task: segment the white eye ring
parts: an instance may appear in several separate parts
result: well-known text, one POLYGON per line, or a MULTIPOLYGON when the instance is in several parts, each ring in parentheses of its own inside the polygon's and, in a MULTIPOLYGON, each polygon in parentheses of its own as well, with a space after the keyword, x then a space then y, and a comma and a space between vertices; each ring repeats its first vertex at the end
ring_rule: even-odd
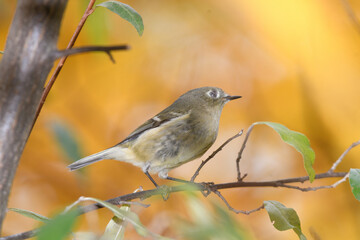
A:
POLYGON ((209 90, 207 93, 207 94, 210 98, 217 99, 219 96, 219 92, 215 90, 209 90))

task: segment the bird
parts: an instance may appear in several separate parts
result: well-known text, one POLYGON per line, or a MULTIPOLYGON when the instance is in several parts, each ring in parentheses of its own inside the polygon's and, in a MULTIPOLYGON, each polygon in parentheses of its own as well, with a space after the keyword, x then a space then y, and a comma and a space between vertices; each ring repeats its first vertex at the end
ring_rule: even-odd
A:
POLYGON ((232 96, 224 92, 221 88, 215 87, 201 87, 189 91, 180 96, 176 101, 159 113, 138 127, 123 140, 114 146, 76 161, 67 167, 72 171, 81 168, 104 159, 111 159, 129 163, 141 168, 141 169, 157 188, 158 186, 150 174, 157 174, 160 178, 165 179, 186 182, 185 180, 169 177, 167 172, 183 164, 200 157, 212 146, 216 139, 218 134, 219 122, 221 113, 224 106, 229 101, 241 98, 241 96, 232 96))

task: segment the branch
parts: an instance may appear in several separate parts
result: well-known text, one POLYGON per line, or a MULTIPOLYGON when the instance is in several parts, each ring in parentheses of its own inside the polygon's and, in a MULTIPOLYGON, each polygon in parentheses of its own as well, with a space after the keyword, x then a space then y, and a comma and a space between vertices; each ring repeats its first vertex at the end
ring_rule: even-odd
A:
POLYGON ((28 239, 33 237, 37 235, 39 230, 40 229, 34 229, 29 231, 28 231, 17 234, 12 235, 5 237, 0 237, 0 240, 19 240, 28 239))
MULTIPOLYGON (((32 129, 38 117, 46 99, 49 93, 63 66, 67 58, 67 56, 63 56, 60 60, 45 88, 41 97, 38 107, 36 111, 35 118, 33 122, 32 127, 32 129)), ((93 6, 94 6, 96 0, 90 0, 88 5, 76 29, 67 46, 66 49, 71 49, 73 46, 88 17, 94 12, 93 6)))
POLYGON ((235 212, 237 214, 241 213, 244 214, 248 215, 252 213, 260 210, 264 208, 264 204, 263 203, 260 207, 250 210, 247 211, 243 210, 237 210, 231 206, 228 202, 222 195, 219 191, 215 190, 216 191, 213 191, 225 204, 228 208, 229 210, 235 212))
MULTIPOLYGON (((302 176, 304 177, 282 179, 280 180, 257 182, 247 182, 241 181, 211 185, 209 186, 205 186, 201 184, 192 184, 190 188, 188 184, 184 184, 167 188, 168 193, 172 193, 188 191, 205 191, 209 189, 222 199, 229 209, 235 212, 247 214, 257 211, 263 208, 263 206, 249 211, 237 210, 231 207, 224 197, 220 194, 218 190, 221 189, 240 188, 247 187, 278 187, 289 188, 290 185, 286 185, 286 183, 302 183, 309 180, 309 176, 302 176)), ((122 203, 137 199, 143 200, 156 195, 162 196, 164 193, 164 189, 159 188, 149 190, 136 192, 107 200, 106 201, 113 204, 118 205, 122 203)), ((345 176, 349 173, 345 172, 328 172, 323 173, 315 175, 315 179, 332 178, 337 178, 341 177, 344 178, 335 183, 333 187, 335 187, 342 182, 346 180, 345 176)), ((20 240, 29 238, 35 236, 37 233, 38 229, 33 230, 5 237, 0 237, 0 240, 20 240)), ((99 204, 92 204, 85 206, 79 207, 80 215, 88 212, 103 208, 103 206, 99 204)), ((303 191, 300 188, 290 188, 303 191)), ((319 186, 318 189, 322 189, 319 186)), ((330 188, 328 187, 322 187, 325 188, 330 188)))
POLYGON ((343 153, 333 165, 329 171, 332 172, 334 171, 341 162, 343 159, 351 149, 355 147, 360 144, 360 140, 356 142, 355 142, 347 149, 343 152, 343 153))
POLYGON ((240 162, 242 155, 243 152, 246 146, 246 144, 251 133, 253 128, 254 128, 255 124, 252 124, 249 128, 245 137, 244 141, 240 150, 237 157, 236 161, 237 173, 237 177, 238 181, 242 181, 247 175, 246 173, 243 177, 241 177, 240 168, 240 162))
POLYGON ((60 51, 56 51, 54 54, 54 58, 57 59, 63 57, 67 57, 71 55, 82 53, 97 51, 99 51, 107 53, 113 63, 115 63, 115 61, 112 55, 111 56, 111 51, 120 50, 128 50, 130 46, 126 45, 115 45, 113 46, 90 46, 75 48, 68 49, 60 51))
MULTIPOLYGON (((308 176, 304 176, 302 177, 292 178, 288 178, 284 179, 271 181, 251 182, 243 182, 245 181, 237 182, 224 183, 218 184, 214 184, 215 189, 228 189, 232 188, 251 187, 281 187, 288 188, 289 185, 286 185, 286 183, 303 183, 310 180, 308 176)), ((315 175, 315 179, 334 178, 344 177, 349 173, 347 172, 329 172, 329 171, 324 173, 318 174, 315 175)))
POLYGON ((347 173, 343 178, 331 185, 329 185, 314 187, 303 188, 301 187, 295 186, 283 184, 280 186, 283 187, 290 188, 298 190, 305 192, 312 191, 316 191, 320 189, 325 189, 334 188, 338 186, 340 184, 346 181, 349 176, 349 173, 347 173))
POLYGON ((6 42, 6 46, 0 64, 0 232, 1 229, 11 187, 17 166, 27 140, 30 134, 33 123, 36 116, 36 107, 41 99, 42 91, 47 76, 50 72, 53 65, 51 55, 56 49, 61 21, 68 0, 18 0, 16 10, 6 42))
POLYGON ((202 162, 192 177, 190 181, 193 182, 198 175, 203 166, 210 160, 219 152, 230 142, 236 138, 242 135, 243 131, 242 129, 241 131, 232 137, 227 140, 217 149, 205 160, 203 161, 202 162))
MULTIPOLYGON (((333 172, 337 166, 344 158, 344 157, 351 149, 360 144, 360 141, 354 143, 347 149, 344 152, 328 171, 326 172, 315 175, 315 179, 338 178, 342 178, 331 185, 303 188, 298 186, 290 185, 288 183, 303 183, 309 180, 309 176, 298 177, 294 178, 288 178, 277 180, 269 181, 249 182, 241 181, 217 184, 202 184, 196 183, 186 184, 170 187, 166 187, 167 194, 186 191, 210 191, 217 195, 226 205, 230 210, 236 213, 250 214, 264 208, 263 204, 258 208, 247 211, 234 209, 222 195, 219 191, 221 189, 239 188, 248 187, 279 187, 297 190, 305 192, 308 191, 316 191, 322 189, 334 188, 345 181, 349 176, 349 172, 333 172)), ((141 187, 133 193, 106 200, 106 201, 115 205, 119 205, 137 199, 143 200, 153 196, 159 195, 164 196, 164 188, 159 187, 154 189, 143 191, 141 187)), ((33 237, 38 233, 38 228, 33 230, 5 237, 0 237, 0 240, 20 240, 33 237)), ((102 208, 104 207, 98 203, 80 207, 79 208, 79 215, 102 208)), ((242 130, 241 132, 232 137, 219 147, 219 150, 232 140, 242 134, 242 130)), ((239 153, 240 157, 252 128, 253 124, 249 129, 242 148, 239 153)), ((215 155, 219 152, 217 148, 209 157, 215 155)), ((196 172, 200 171, 199 168, 196 172)))

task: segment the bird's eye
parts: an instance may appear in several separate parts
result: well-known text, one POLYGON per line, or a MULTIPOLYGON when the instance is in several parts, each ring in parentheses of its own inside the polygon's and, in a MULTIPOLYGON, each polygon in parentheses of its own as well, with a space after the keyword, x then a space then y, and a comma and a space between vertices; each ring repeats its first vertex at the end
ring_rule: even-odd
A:
POLYGON ((214 90, 211 90, 207 92, 208 96, 214 99, 218 98, 218 92, 214 90))

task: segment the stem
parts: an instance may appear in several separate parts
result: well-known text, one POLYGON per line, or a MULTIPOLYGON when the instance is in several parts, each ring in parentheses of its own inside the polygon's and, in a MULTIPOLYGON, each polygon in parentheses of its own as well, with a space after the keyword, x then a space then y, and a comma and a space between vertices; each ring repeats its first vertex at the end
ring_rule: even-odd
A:
MULTIPOLYGON (((67 56, 63 56, 60 60, 45 88, 41 97, 36 113, 32 126, 32 129, 38 117, 46 99, 49 93, 59 74, 67 58, 67 56)), ((76 29, 67 46, 66 49, 71 49, 73 46, 88 17, 94 12, 93 6, 94 6, 96 0, 90 0, 90 1, 76 29)))
POLYGON ((192 177, 190 181, 193 182, 198 175, 203 166, 210 160, 219 152, 230 142, 236 138, 242 135, 243 131, 242 129, 241 131, 232 137, 227 140, 217 149, 209 156, 206 160, 202 161, 200 165, 192 177))
POLYGON ((250 135, 250 134, 252 131, 252 130, 256 124, 257 123, 253 123, 249 128, 245 137, 244 141, 240 150, 238 154, 238 156, 236 160, 237 177, 238 181, 241 182, 246 175, 245 173, 244 177, 241 177, 240 166, 240 162, 242 155, 243 152, 246 146, 246 144, 250 135))

